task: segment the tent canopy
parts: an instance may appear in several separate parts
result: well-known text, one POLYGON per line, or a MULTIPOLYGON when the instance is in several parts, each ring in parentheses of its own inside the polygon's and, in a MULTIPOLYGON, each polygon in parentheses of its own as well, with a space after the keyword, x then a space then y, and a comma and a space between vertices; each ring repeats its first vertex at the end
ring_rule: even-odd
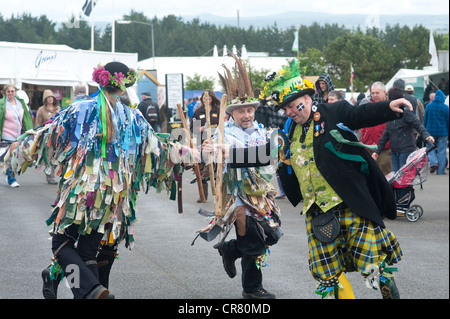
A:
POLYGON ((56 86, 69 86, 73 87, 82 83, 87 83, 91 80, 93 68, 99 64, 104 64, 111 61, 119 61, 124 63, 133 68, 137 68, 137 53, 117 53, 94 51, 76 50, 65 45, 56 45, 4 42, 0 42, 0 55, 2 58, 2 69, 0 73, 0 84, 6 84, 12 82, 19 88, 25 83, 37 85, 56 86))
MULTIPOLYGON (((185 83, 188 77, 193 78, 197 74, 203 77, 214 80, 214 84, 213 91, 220 91, 222 88, 219 79, 218 72, 223 75, 224 71, 222 64, 226 65, 230 70, 234 67, 235 61, 232 57, 226 56, 206 56, 202 57, 157 57, 139 61, 139 69, 144 70, 152 70, 154 65, 158 72, 158 81, 165 86, 165 75, 173 73, 183 73, 185 83)), ((280 70, 282 66, 288 64, 288 60, 293 59, 286 57, 273 57, 249 57, 245 62, 250 71, 255 70, 259 71, 261 70, 276 71, 280 70)), ((254 88, 257 88, 259 84, 254 84, 254 88)))
POLYGON ((405 69, 400 69, 392 78, 386 85, 386 90, 388 90, 392 87, 394 82, 398 79, 402 79, 405 81, 405 85, 412 85, 414 88, 414 96, 419 99, 423 98, 423 96, 426 86, 430 83, 436 87, 438 86, 441 78, 446 78, 448 81, 448 72, 439 71, 437 68, 424 68, 423 70, 405 69))

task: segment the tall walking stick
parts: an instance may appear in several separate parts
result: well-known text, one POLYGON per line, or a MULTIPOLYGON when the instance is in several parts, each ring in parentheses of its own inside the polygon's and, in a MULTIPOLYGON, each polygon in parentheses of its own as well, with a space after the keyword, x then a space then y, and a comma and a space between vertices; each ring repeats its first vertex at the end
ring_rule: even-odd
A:
MULTIPOLYGON (((218 152, 217 159, 217 171, 215 185, 216 185, 215 202, 215 209, 214 213, 215 217, 222 217, 223 215, 222 191, 223 169, 223 154, 222 150, 218 152)), ((224 94, 221 99, 220 109, 220 113, 218 131, 218 141, 219 145, 223 145, 224 141, 224 126, 225 114, 227 99, 227 95, 224 94)))
MULTIPOLYGON (((207 139, 210 140, 211 138, 211 134, 210 107, 209 94, 207 91, 204 93, 205 105, 206 120, 207 126, 207 139)), ((210 153, 208 154, 209 172, 210 180, 212 193, 213 197, 215 194, 215 189, 214 168, 214 164, 212 160, 212 154, 210 153)))
MULTIPOLYGON (((203 188, 201 176, 199 168, 198 163, 194 163, 194 170, 196 177, 200 200, 202 203, 206 201, 203 188)), ((193 143, 191 138, 189 129, 187 125, 187 124, 181 104, 177 104, 177 106, 187 138, 189 145, 190 148, 193 148, 193 143)))

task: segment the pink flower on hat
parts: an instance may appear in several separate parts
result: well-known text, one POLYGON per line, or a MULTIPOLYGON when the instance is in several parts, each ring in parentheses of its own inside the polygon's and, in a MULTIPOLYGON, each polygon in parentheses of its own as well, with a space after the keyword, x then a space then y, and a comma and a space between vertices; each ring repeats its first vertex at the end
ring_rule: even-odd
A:
POLYGON ((115 79, 117 83, 117 84, 121 85, 119 84, 124 84, 123 78, 124 80, 124 73, 123 75, 120 71, 119 73, 115 72, 114 75, 115 73, 115 79))
POLYGON ((97 82, 101 87, 104 87, 109 84, 110 78, 110 73, 104 69, 104 67, 99 65, 99 67, 98 68, 94 68, 93 77, 93 81, 97 82))
POLYGON ((99 74, 99 82, 100 86, 105 87, 109 84, 110 77, 110 73, 108 71, 104 71, 99 74))

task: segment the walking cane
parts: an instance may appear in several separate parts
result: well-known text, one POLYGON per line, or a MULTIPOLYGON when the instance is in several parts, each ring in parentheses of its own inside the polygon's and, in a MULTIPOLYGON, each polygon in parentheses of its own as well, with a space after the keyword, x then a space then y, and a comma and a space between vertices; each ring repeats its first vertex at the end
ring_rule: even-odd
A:
MULTIPOLYGON (((207 139, 210 140, 211 138, 211 134, 210 107, 209 94, 207 91, 204 93, 205 105, 206 118, 207 128, 207 139)), ((214 168, 214 164, 212 160, 212 154, 210 153, 208 154, 209 172, 210 180, 212 193, 213 197, 215 194, 215 189, 214 168)))
MULTIPOLYGON (((196 177, 200 200, 202 203, 206 201, 203 188, 201 176, 199 168, 198 163, 194 163, 194 170, 196 177)), ((192 150, 193 146, 193 143, 191 138, 189 129, 182 109, 181 104, 177 104, 177 106, 183 126, 185 130, 188 142, 189 142, 189 146, 192 150)))
MULTIPOLYGON (((210 212, 203 209, 199 209, 199 214, 210 217, 214 215, 216 219, 224 216, 222 205, 222 190, 223 168, 223 153, 221 149, 217 156, 217 171, 215 183, 215 208, 214 212, 210 212)), ((222 232, 222 227, 218 225, 214 222, 207 227, 198 231, 199 234, 197 236, 194 240, 191 245, 193 245, 197 237, 199 236, 209 242, 216 238, 218 234, 222 232)), ((224 141, 224 126, 225 114, 227 99, 227 95, 223 95, 221 99, 220 109, 220 113, 218 129, 218 143, 223 145, 224 141)))
MULTIPOLYGON (((216 187, 215 200, 215 209, 214 213, 215 217, 223 217, 222 200, 222 190, 223 168, 223 153, 221 149, 217 156, 217 173, 215 183, 216 187)), ((223 145, 224 141, 224 126, 225 114, 227 99, 227 95, 224 94, 221 99, 220 109, 220 113, 218 129, 218 141, 219 145, 223 145)))

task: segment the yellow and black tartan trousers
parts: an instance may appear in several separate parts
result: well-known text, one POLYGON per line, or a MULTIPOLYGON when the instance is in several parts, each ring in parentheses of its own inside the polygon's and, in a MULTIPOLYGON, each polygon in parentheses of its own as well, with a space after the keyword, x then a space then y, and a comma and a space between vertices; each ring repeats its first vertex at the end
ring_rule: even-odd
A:
POLYGON ((307 232, 309 251, 309 266, 312 276, 316 279, 328 279, 340 274, 342 272, 359 272, 364 275, 369 275, 380 267, 384 261, 386 265, 391 265, 400 261, 403 254, 401 248, 394 235, 387 229, 373 223, 369 220, 361 217, 351 212, 349 208, 345 206, 345 209, 335 211, 336 216, 340 223, 341 229, 340 235, 332 242, 328 243, 323 243, 315 238, 312 231, 311 223, 312 215, 307 211, 305 220, 307 232))

